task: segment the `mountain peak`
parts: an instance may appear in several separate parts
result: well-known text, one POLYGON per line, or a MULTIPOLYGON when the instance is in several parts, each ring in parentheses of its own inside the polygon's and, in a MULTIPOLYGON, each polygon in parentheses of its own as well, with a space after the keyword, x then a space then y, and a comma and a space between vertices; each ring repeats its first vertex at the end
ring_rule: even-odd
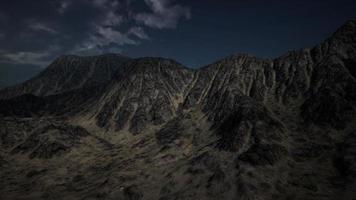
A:
POLYGON ((347 27, 351 27, 355 28, 356 26, 356 20, 348 20, 343 26, 347 27))
POLYGON ((356 38, 356 20, 350 20, 345 23, 338 29, 337 30, 333 35, 333 37, 335 37, 339 38, 339 37, 352 39, 356 38))
POLYGON ((188 71, 192 70, 184 66, 176 61, 172 59, 165 58, 159 57, 144 57, 140 58, 132 59, 116 71, 115 75, 114 76, 116 80, 120 80, 124 78, 122 77, 127 77, 133 75, 135 76, 139 74, 144 75, 154 74, 158 74, 162 75, 162 73, 177 71, 188 71))
POLYGON ((168 66, 173 65, 177 65, 185 68, 182 64, 173 59, 160 57, 144 57, 135 59, 137 63, 148 63, 161 65, 168 66))

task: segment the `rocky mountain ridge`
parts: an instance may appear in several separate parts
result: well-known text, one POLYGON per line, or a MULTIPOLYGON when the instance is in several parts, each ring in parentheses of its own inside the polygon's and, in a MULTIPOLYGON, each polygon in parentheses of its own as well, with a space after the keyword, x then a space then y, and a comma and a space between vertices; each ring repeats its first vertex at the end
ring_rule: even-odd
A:
POLYGON ((245 199, 353 199, 356 182, 356 129, 354 125, 356 121, 356 21, 349 21, 326 40, 316 47, 289 52, 275 59, 262 59, 244 53, 231 56, 199 69, 189 69, 171 59, 155 58, 143 58, 131 59, 116 55, 109 55, 85 58, 70 56, 60 58, 38 76, 21 85, 0 91, 0 113, 3 129, 0 133, 1 152, 0 157, 1 176, 6 182, 0 191, 7 198, 25 198, 29 199, 48 198, 61 199, 53 194, 60 193, 70 199, 245 199), (29 184, 35 180, 40 184, 30 189, 21 184, 29 184), (12 180, 10 176, 19 176, 20 181, 12 180))

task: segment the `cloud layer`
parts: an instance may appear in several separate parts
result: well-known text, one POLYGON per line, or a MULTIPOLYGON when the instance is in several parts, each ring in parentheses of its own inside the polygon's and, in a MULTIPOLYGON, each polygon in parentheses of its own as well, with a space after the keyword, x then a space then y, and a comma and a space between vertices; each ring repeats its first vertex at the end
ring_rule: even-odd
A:
POLYGON ((190 19, 191 15, 189 7, 185 7, 180 5, 172 4, 170 0, 145 0, 146 4, 151 8, 152 12, 148 13, 140 13, 135 16, 135 18, 138 22, 142 22, 145 25, 149 27, 162 29, 165 28, 176 28, 176 27, 178 23, 181 18, 190 19))
POLYGON ((9 63, 47 65, 49 61, 60 54, 97 54, 109 52, 121 52, 128 45, 138 45, 147 40, 153 39, 149 34, 150 30, 175 29, 180 21, 190 19, 191 15, 190 8, 179 4, 172 0, 55 0, 51 1, 43 0, 39 0, 35 2, 24 2, 22 7, 14 7, 9 3, 0 3, 0 27, 6 31, 1 31, 0 36, 0 41, 4 44, 0 49, 0 63, 9 63), (16 26, 10 21, 17 21, 16 26), (5 29, 11 25, 14 27, 5 29))
POLYGON ((0 57, 1 61, 7 63, 26 64, 37 65, 42 66, 46 64, 47 64, 48 60, 49 53, 44 53, 24 52, 17 52, 15 53, 6 53, 1 55, 0 57))

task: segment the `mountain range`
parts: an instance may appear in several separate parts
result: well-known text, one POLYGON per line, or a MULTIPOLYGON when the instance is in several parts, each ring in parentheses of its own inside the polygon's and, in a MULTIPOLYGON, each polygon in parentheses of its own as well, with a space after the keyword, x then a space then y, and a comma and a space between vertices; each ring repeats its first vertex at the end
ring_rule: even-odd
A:
POLYGON ((76 56, 61 56, 35 77, 23 83, 0 91, 0 187, 0 199, 158 199, 162 200, 193 199, 342 199, 353 200, 356 195, 356 21, 351 20, 344 24, 330 37, 315 47, 292 51, 274 59, 259 58, 248 54, 238 54, 230 56, 198 69, 190 69, 171 59, 147 57, 141 58, 131 58, 116 54, 84 57, 76 56))

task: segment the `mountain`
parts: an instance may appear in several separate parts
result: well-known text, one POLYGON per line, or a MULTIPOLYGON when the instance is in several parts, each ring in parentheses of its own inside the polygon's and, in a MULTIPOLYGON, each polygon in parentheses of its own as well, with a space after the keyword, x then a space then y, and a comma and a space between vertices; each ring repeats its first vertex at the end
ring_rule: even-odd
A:
POLYGON ((330 37, 315 47, 289 52, 275 59, 265 59, 246 54, 236 54, 199 69, 189 69, 170 59, 149 57, 132 59, 116 55, 106 55, 94 57, 65 56, 58 59, 38 76, 18 86, 8 88, 0 92, 0 125, 6 128, 0 129, 0 176, 2 180, 0 190, 4 199, 220 199, 353 199, 356 194, 356 21, 348 21, 330 37))
POLYGON ((105 54, 107 55, 82 57, 70 55, 60 57, 56 60, 42 72, 33 78, 17 86, 7 88, 1 91, 0 96, 3 99, 7 99, 29 93, 38 96, 45 96, 52 95, 81 88, 90 87, 97 87, 110 81, 116 70, 130 60, 130 58, 117 54, 105 54))

